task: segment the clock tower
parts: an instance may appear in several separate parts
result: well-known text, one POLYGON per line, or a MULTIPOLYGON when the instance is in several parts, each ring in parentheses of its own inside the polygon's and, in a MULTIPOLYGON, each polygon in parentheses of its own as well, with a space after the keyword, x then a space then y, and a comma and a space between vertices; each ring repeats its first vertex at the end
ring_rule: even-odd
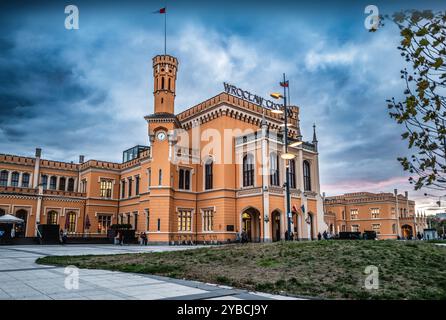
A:
POLYGON ((174 180, 175 166, 171 160, 173 156, 175 140, 174 130, 180 127, 180 123, 175 115, 174 103, 175 97, 178 62, 177 58, 169 55, 158 55, 153 58, 154 93, 154 102, 153 113, 145 117, 148 124, 148 132, 152 157, 150 167, 151 173, 149 187, 151 198, 149 206, 151 221, 156 222, 156 229, 152 224, 151 230, 163 233, 176 231, 170 230, 175 219, 175 211, 173 202, 174 194, 174 180))

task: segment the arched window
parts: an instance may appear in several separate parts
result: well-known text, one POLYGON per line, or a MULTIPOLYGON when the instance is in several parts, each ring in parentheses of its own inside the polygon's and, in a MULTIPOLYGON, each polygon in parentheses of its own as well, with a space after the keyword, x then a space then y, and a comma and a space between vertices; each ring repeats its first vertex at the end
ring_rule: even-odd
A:
POLYGON ((57 224, 58 213, 56 211, 52 210, 47 213, 47 224, 57 224))
POLYGON ((171 88, 171 80, 169 77, 168 82, 168 89, 170 92, 171 88))
POLYGON ((66 214, 66 219, 68 219, 68 221, 65 226, 67 228, 67 232, 73 233, 76 232, 76 212, 71 211, 66 214))
POLYGON ((296 179, 295 164, 295 160, 290 160, 289 163, 289 172, 290 188, 296 188, 296 179))
POLYGON ((161 89, 164 90, 165 86, 165 80, 163 76, 161 79, 161 89))
POLYGON ((43 187, 44 190, 46 190, 48 186, 48 176, 46 175, 42 175, 41 178, 41 183, 43 187))
POLYGON ((213 187, 213 163, 212 159, 208 159, 208 160, 205 165, 205 189, 208 190, 212 189, 213 187))
POLYGON ((69 178, 68 181, 68 191, 69 191, 73 192, 74 190, 74 180, 73 178, 69 178))
POLYGON ((311 179, 310 168, 310 164, 306 159, 303 163, 303 169, 304 187, 304 191, 311 191, 311 179))
POLYGON ((23 173, 22 177, 22 181, 21 186, 25 188, 28 188, 29 186, 30 178, 30 174, 28 173, 23 173))
POLYGON ((162 169, 159 169, 159 186, 163 185, 162 184, 162 169))
POLYGON ((61 177, 59 180, 59 190, 64 191, 66 186, 66 179, 65 177, 61 177))
POLYGON ((253 186, 254 184, 254 161, 253 156, 252 154, 248 154, 243 157, 243 187, 253 186))
POLYGON ((18 187, 19 183, 19 173, 17 172, 13 172, 11 176, 11 186, 16 187, 18 187))
POLYGON ((2 186, 6 187, 8 182, 8 180, 9 172, 5 170, 4 170, 0 172, 0 186, 2 186))
POLYGON ((278 154, 274 153, 271 153, 270 158, 270 184, 274 186, 278 186, 280 185, 279 178, 279 159, 278 154))
POLYGON ((50 186, 49 188, 53 190, 56 190, 57 184, 57 177, 55 176, 51 176, 50 181, 50 186))

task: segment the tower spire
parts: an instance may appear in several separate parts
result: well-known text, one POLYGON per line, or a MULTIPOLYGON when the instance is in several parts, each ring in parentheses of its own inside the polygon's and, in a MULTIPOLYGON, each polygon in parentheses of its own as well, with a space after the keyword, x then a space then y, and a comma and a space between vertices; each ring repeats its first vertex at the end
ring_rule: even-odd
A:
POLYGON ((316 126, 314 122, 313 125, 313 138, 312 142, 315 146, 317 152, 317 146, 318 142, 316 132, 316 126))

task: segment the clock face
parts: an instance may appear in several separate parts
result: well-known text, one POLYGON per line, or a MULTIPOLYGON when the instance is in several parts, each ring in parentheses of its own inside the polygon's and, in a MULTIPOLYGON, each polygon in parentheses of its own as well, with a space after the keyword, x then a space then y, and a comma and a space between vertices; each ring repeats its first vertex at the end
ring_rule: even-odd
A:
POLYGON ((166 137, 166 133, 162 131, 161 131, 157 133, 157 136, 158 140, 163 141, 166 137))

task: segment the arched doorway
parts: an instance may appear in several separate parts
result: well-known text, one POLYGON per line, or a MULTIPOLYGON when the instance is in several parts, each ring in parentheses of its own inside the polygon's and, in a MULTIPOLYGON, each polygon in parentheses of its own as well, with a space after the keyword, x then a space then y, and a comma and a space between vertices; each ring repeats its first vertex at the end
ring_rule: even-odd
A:
POLYGON ((242 229, 246 234, 249 242, 260 242, 260 213, 257 209, 250 207, 242 212, 242 229))
POLYGON ((15 224, 15 236, 18 237, 26 237, 26 232, 28 213, 26 210, 22 209, 21 209, 17 211, 15 215, 16 217, 24 220, 24 222, 20 224, 15 224))
POLYGON ((271 215, 272 219, 271 228, 272 226, 272 240, 275 241, 280 241, 281 237, 281 227, 280 229, 281 221, 281 215, 280 211, 276 210, 274 210, 271 215))
POLYGON ((413 231, 412 226, 408 225, 404 225, 401 227, 402 231, 402 237, 407 239, 411 239, 413 235, 413 231))
POLYGON ((308 215, 309 222, 310 226, 310 237, 309 235, 310 240, 313 240, 314 238, 314 217, 313 213, 309 212, 308 215))

